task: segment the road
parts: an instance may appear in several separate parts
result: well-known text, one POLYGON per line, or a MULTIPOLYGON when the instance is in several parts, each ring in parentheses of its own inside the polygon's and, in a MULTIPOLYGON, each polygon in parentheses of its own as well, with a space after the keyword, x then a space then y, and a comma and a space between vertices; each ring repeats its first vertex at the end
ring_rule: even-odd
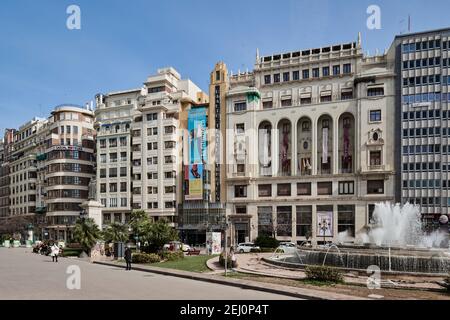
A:
POLYGON ((89 300, 93 299, 104 300, 114 299, 125 300, 251 300, 285 300, 294 298, 280 295, 193 280, 137 271, 127 271, 123 269, 93 264, 79 259, 60 258, 58 263, 51 262, 51 258, 31 253, 31 249, 17 248, 0 248, 0 300, 38 299, 47 300, 89 300), (66 273, 70 265, 77 265, 80 269, 81 289, 67 289, 67 280, 71 275, 66 273))

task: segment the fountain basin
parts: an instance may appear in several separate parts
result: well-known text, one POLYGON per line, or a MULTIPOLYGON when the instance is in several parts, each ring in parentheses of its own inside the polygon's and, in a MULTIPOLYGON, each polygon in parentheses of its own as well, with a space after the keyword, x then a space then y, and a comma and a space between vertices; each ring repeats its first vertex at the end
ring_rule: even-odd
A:
POLYGON ((389 256, 389 248, 384 247, 364 246, 340 246, 337 251, 330 251, 330 248, 306 248, 298 249, 296 254, 287 255, 281 258, 272 257, 263 259, 265 262, 288 268, 301 269, 309 265, 325 265, 339 268, 344 270, 366 272, 367 268, 374 265, 379 267, 382 272, 386 272, 402 274, 427 275, 433 275, 440 276, 448 274, 450 267, 450 258, 448 250, 440 249, 416 248, 391 248, 389 256))

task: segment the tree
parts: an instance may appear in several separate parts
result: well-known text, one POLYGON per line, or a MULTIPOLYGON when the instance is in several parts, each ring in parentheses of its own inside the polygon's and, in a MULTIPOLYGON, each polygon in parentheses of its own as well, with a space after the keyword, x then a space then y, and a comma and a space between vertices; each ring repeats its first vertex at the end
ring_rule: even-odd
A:
POLYGON ((74 240, 79 243, 85 252, 89 255, 92 248, 101 237, 102 235, 100 230, 98 226, 97 226, 92 218, 87 218, 85 219, 78 219, 75 225, 74 230, 74 240))
POLYGON ((133 234, 139 236, 139 238, 141 238, 145 237, 145 234, 151 222, 146 212, 142 210, 136 210, 131 213, 131 215, 129 225, 131 226, 133 234))
POLYGON ((103 231, 103 239, 107 242, 124 242, 128 240, 129 239, 129 235, 127 225, 116 222, 115 222, 111 224, 103 231))
POLYGON ((178 240, 178 233, 175 229, 170 226, 166 220, 162 219, 148 224, 145 229, 145 232, 142 237, 145 242, 148 242, 150 251, 157 251, 161 249, 165 244, 169 242, 178 240))

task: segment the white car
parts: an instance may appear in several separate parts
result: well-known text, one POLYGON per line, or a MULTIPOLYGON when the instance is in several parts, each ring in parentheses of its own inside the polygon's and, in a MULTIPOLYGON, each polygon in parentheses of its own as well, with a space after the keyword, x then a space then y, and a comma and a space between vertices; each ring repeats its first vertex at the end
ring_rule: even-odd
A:
POLYGON ((237 252, 242 253, 248 253, 252 251, 252 249, 255 250, 260 250, 260 247, 255 245, 254 243, 239 243, 236 249, 237 252))
POLYGON ((297 248, 297 246, 295 243, 289 242, 280 242, 279 246, 277 249, 278 252, 281 253, 290 253, 294 252, 297 248))
POLYGON ((185 244, 182 243, 177 241, 172 241, 174 242, 169 242, 169 243, 164 245, 163 248, 163 249, 168 250, 172 247, 171 246, 176 250, 182 248, 180 249, 184 252, 186 252, 192 249, 191 248, 189 245, 185 244))

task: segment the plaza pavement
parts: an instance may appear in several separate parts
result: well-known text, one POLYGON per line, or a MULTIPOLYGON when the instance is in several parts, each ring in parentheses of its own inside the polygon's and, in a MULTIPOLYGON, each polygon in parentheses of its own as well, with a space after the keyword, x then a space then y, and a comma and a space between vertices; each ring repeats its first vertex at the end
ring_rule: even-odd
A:
POLYGON ((32 300, 36 299, 49 300, 89 300, 93 299, 106 300, 211 300, 277 300, 294 299, 293 297, 254 290, 245 290, 239 287, 193 280, 186 278, 168 276, 149 272, 133 271, 126 271, 120 268, 95 264, 80 259, 60 258, 58 263, 50 262, 52 258, 32 253, 32 249, 18 248, 0 248, 0 300, 32 300), (70 265, 76 265, 80 267, 81 273, 81 290, 69 290, 66 285, 67 279, 70 275, 65 273, 70 265))

